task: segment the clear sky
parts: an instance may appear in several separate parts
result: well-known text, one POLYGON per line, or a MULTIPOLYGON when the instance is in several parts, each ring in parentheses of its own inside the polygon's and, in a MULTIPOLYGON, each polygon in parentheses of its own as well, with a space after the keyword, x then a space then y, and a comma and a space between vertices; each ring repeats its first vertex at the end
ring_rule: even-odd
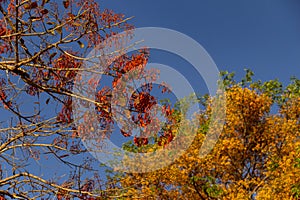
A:
MULTIPOLYGON (((206 49, 217 65, 220 70, 235 71, 240 78, 244 73, 243 69, 246 68, 252 69, 255 73, 255 77, 264 81, 277 78, 286 84, 291 76, 300 77, 300 0, 247 0, 194 0, 184 1, 174 0, 170 1, 164 0, 154 0, 150 1, 140 0, 129 0, 125 1, 117 0, 104 0, 99 2, 102 9, 108 8, 113 10, 118 13, 124 13, 127 17, 134 16, 135 18, 130 22, 137 27, 160 27, 172 29, 184 33, 197 41, 206 49)), ((189 64, 181 60, 164 52, 154 52, 154 61, 185 69, 189 64)), ((60 169, 58 162, 47 161, 46 167, 43 160, 41 169, 38 164, 33 170, 40 170, 44 173, 45 177, 50 177, 52 173, 52 169, 60 169)), ((113 134, 111 140, 118 145, 128 140, 128 138, 120 138, 119 132, 117 135, 113 134)), ((188 81, 197 82, 200 77, 191 77, 188 81)), ((58 175, 66 173, 62 167, 57 173, 58 175)))
MULTIPOLYGON (((115 0, 99 1, 100 5, 102 9, 108 8, 118 13, 123 13, 127 17, 135 16, 130 22, 137 28, 144 27, 159 27, 172 29, 188 35, 202 45, 210 55, 220 70, 227 70, 230 72, 236 72, 238 80, 244 75, 244 68, 251 69, 255 74, 254 80, 259 79, 265 81, 277 78, 286 85, 292 75, 300 78, 300 0, 242 0, 193 0, 183 1, 175 0, 171 1, 163 0, 154 0, 150 1, 140 0, 129 0, 125 1, 115 0)), ((150 51, 150 61, 171 66, 180 71, 190 82, 196 92, 203 94, 208 92, 203 79, 192 70, 192 66, 187 62, 180 58, 169 53, 160 51, 150 51)), ((121 139, 118 133, 112 135, 111 140, 118 145, 129 138, 121 139)))
MULTIPOLYGON (((286 84, 291 76, 300 77, 300 0, 189 0, 185 1, 173 0, 153 0, 149 1, 141 0, 104 0, 99 2, 102 9, 107 8, 119 13, 124 13, 127 17, 134 16, 135 18, 130 22, 137 27, 160 27, 172 29, 184 33, 197 41, 206 49, 217 65, 220 70, 235 71, 239 77, 243 75, 243 69, 248 68, 254 71, 256 79, 267 80, 277 78, 286 84)), ((185 62, 173 59, 168 64, 184 68, 185 62)), ((45 177, 48 177, 47 170, 52 168, 59 169, 56 165, 49 161, 48 168, 44 168, 45 177)), ((164 53, 157 57, 156 63, 161 59, 163 62, 170 57, 164 53)), ((34 170, 40 167, 37 164, 34 170)), ((194 78, 190 81, 196 81, 194 78)))
POLYGON ((299 77, 300 73, 300 0, 294 0, 219 0, 193 0, 183 1, 175 0, 171 1, 163 0, 154 0, 150 1, 138 0, 119 1, 117 0, 109 0, 105 1, 100 1, 102 8, 108 8, 112 9, 116 12, 123 13, 127 16, 134 16, 132 23, 137 27, 161 27, 173 29, 188 35, 200 43, 206 49, 217 65, 220 70, 235 71, 239 77, 243 74, 243 69, 248 68, 254 70, 256 79, 267 80, 277 78, 286 84, 291 76, 299 77))

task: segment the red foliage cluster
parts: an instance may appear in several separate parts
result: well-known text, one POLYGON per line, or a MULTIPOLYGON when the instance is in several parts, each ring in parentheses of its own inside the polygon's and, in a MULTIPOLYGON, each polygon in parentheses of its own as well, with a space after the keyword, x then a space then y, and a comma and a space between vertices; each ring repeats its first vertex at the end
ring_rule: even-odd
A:
MULTIPOLYGON (((2 41, 0 43, 0 54, 2 54, 8 52, 10 50, 9 46, 7 42, 7 39, 2 39, 2 41)), ((8 29, 7 28, 5 25, 3 20, 0 20, 0 37, 3 36, 8 35, 6 34, 10 34, 10 30, 8 29)))
POLYGON ((3 104, 4 108, 7 109, 12 106, 12 105, 11 101, 7 101, 7 94, 4 88, 6 84, 5 80, 4 79, 0 79, 0 99, 3 104))
POLYGON ((141 129, 141 137, 135 138, 134 143, 138 146, 144 145, 148 144, 148 140, 145 138, 158 132, 157 127, 159 127, 159 120, 155 118, 155 114, 153 110, 151 110, 152 106, 154 106, 157 102, 156 98, 153 96, 148 92, 142 91, 142 92, 134 94, 130 102, 130 108, 133 110, 131 111, 136 113, 136 115, 132 115, 132 121, 134 121, 141 129), (151 124, 152 122, 151 127, 150 126, 150 122, 151 124), (158 123, 153 123, 156 122, 158 123))
MULTIPOLYGON (((157 73, 156 71, 145 70, 145 67, 148 61, 149 55, 149 49, 142 49, 138 54, 128 55, 124 55, 116 59, 106 73, 112 74, 114 78, 112 84, 114 90, 118 92, 121 96, 125 95, 126 96, 130 95, 130 98, 127 103, 128 109, 131 113, 130 119, 122 119, 125 120, 132 121, 139 126, 141 132, 139 137, 134 136, 134 144, 139 147, 148 144, 148 140, 149 136, 157 134, 160 130, 160 121, 152 107, 157 104, 157 98, 151 95, 153 87, 151 83, 156 79, 157 73), (140 80, 146 80, 146 82, 150 82, 144 85, 132 94, 128 94, 127 86, 139 79, 140 80), (132 79, 131 73, 135 75, 132 79)), ((100 114, 100 120, 108 119, 110 124, 114 122, 111 118, 111 89, 104 88, 97 93, 97 101, 102 103, 102 106, 97 109, 100 114), (103 104, 104 103, 105 108, 103 111, 103 104)), ((173 140, 174 136, 168 132, 161 136, 160 140, 165 142, 160 142, 160 145, 165 145, 173 140)), ((174 111, 170 106, 164 106, 162 111, 166 116, 170 118, 169 121, 172 121, 171 116, 174 111)), ((128 137, 132 135, 131 129, 134 127, 122 127, 125 128, 120 132, 124 137, 128 137)), ((168 86, 162 84, 159 88, 164 92, 168 92, 168 86)), ((118 105, 119 102, 112 102, 113 103, 118 105)), ((123 112, 120 109, 115 112, 123 112)), ((122 110, 123 107, 124 106, 120 106, 122 110)))
MULTIPOLYGON (((142 91, 137 94, 136 93, 133 97, 132 95, 133 101, 132 103, 131 101, 131 107, 133 107, 134 108, 136 112, 141 113, 145 113, 151 109, 151 107, 157 103, 155 97, 151 95, 150 94, 150 93, 142 91)), ((145 125, 147 125, 146 123, 145 125)))
MULTIPOLYGON (((6 27, 3 26, 3 24, 0 24, 0 36, 2 36, 6 35, 7 30, 6 27)), ((0 22, 3 23, 2 19, 0 22)))
POLYGON ((129 30, 133 27, 125 22, 121 23, 124 19, 124 15, 115 13, 111 10, 106 9, 101 11, 97 2, 93 0, 87 1, 82 0, 78 1, 71 0, 63 1, 63 3, 66 10, 66 14, 63 18, 68 22, 67 25, 66 30, 75 34, 80 34, 83 32, 87 33, 83 37, 87 42, 87 46, 92 47, 99 44, 112 35, 116 33, 113 31, 107 32, 102 36, 99 32, 99 27, 109 29, 113 27, 119 28, 123 30, 129 30), (82 12, 80 17, 76 17, 72 12, 74 5, 83 10, 89 10, 89 12, 82 12))
POLYGON ((121 129, 121 133, 124 137, 128 137, 132 135, 132 132, 131 131, 127 132, 125 132, 125 131, 121 129))
MULTIPOLYGON (((149 55, 149 51, 146 49, 145 49, 136 54, 131 55, 133 56, 123 55, 116 59, 111 68, 108 69, 111 70, 115 71, 115 77, 112 84, 114 88, 116 86, 121 77, 125 78, 124 74, 125 75, 128 72, 132 70, 136 70, 140 73, 138 75, 141 77, 145 75, 146 71, 144 69, 148 61, 149 55)), ((129 79, 129 77, 126 78, 129 79)))
POLYGON ((164 134, 160 136, 157 142, 159 146, 165 146, 171 142, 174 138, 174 134, 170 131, 166 131, 165 133, 164 131, 164 134))
MULTIPOLYGON (((51 8, 47 1, 32 1, 22 4, 19 11, 25 12, 31 12, 32 16, 28 19, 33 22, 40 21, 45 25, 50 27, 54 26, 58 26, 65 23, 65 25, 59 28, 56 27, 54 33, 64 35, 65 32, 71 32, 74 37, 80 36, 73 42, 77 42, 81 48, 89 48, 102 42, 109 37, 116 34, 120 30, 129 30, 133 27, 129 25, 124 21, 124 15, 115 13, 109 9, 100 10, 98 3, 94 0, 87 1, 83 0, 65 0, 61 2, 53 3, 52 6, 60 6, 64 11, 62 15, 62 21, 53 20, 48 13, 51 8), (74 13, 75 7, 83 11, 80 14, 74 13), (109 31, 100 32, 99 27, 102 29, 109 29, 109 31), (32 18, 39 16, 41 19, 32 18)), ((99 121, 103 129, 109 128, 114 123, 112 118, 111 103, 118 104, 118 102, 111 102, 111 95, 112 89, 117 90, 125 94, 127 93, 126 83, 132 83, 136 79, 144 80, 150 82, 156 78, 155 72, 146 71, 145 67, 148 61, 150 51, 146 47, 135 54, 123 55, 116 59, 107 70, 108 74, 114 77, 112 84, 113 88, 106 87, 97 92, 95 100, 100 104, 95 105, 99 121), (131 78, 129 72, 134 71, 135 77, 131 78), (119 84, 121 79, 125 84, 119 84)), ((78 70, 82 64, 75 56, 83 56, 78 52, 71 52, 59 54, 56 50, 48 52, 42 53, 36 60, 32 60, 32 64, 48 64, 47 68, 37 68, 33 67, 30 72, 30 81, 35 83, 26 87, 26 91, 29 95, 34 96, 39 95, 45 88, 49 88, 57 94, 71 93, 78 70)), ((158 131, 159 123, 159 119, 155 119, 155 114, 151 113, 151 109, 157 102, 156 98, 151 95, 152 88, 152 84, 148 84, 134 94, 128 99, 129 109, 132 115, 128 118, 141 128, 143 132, 139 138, 135 137, 134 141, 137 146, 148 144, 147 136, 158 131)), ((57 114, 57 120, 61 123, 70 123, 73 121, 72 116, 72 98, 67 96, 62 99, 61 111, 57 114)), ((12 15, 16 13, 15 5, 15 1, 12 0, 8 6, 8 15, 12 15)), ((2 22, 0 25, 0 37, 10 32, 9 31, 2 22)), ((94 89, 98 88, 99 82, 91 78, 88 84, 94 89)), ((8 47, 5 42, 0 45, 0 53, 8 52, 8 47)), ((133 127, 126 127, 126 131, 122 129, 121 134, 127 137, 131 135, 130 129, 133 127)), ((3 102, 6 98, 6 91, 0 91, 0 97, 3 102)), ((88 118, 82 127, 89 129, 94 126, 88 123, 88 118)), ((166 92, 168 87, 163 87, 161 92, 166 92)), ((0 0, 1 4, 5 0, 0 0)), ((112 42, 121 42, 117 40, 112 42)))
MULTIPOLYGON (((66 55, 62 55, 57 59, 53 63, 53 70, 50 70, 33 68, 32 81, 36 84, 41 86, 55 88, 56 92, 65 91, 71 91, 73 84, 73 82, 77 72, 77 70, 80 66, 80 63, 76 61, 71 57, 66 55)), ((72 120, 71 115, 72 117, 72 112, 71 97, 66 97, 63 101, 62 109, 58 115, 57 120, 63 123, 70 123, 72 120)), ((29 95, 33 96, 38 95, 42 90, 34 85, 30 85, 26 87, 26 91, 29 95)))
MULTIPOLYGON (((54 83, 54 87, 61 88, 65 88, 70 89, 70 87, 72 84, 77 73, 77 69, 80 68, 81 64, 82 63, 78 61, 73 58, 73 57, 63 54, 57 59, 53 62, 53 73, 52 75, 55 81, 54 83)), ((44 75, 48 75, 48 71, 47 73, 46 71, 44 75)))
POLYGON ((172 110, 170 105, 164 105, 162 108, 162 112, 166 114, 167 117, 171 116, 173 114, 174 110, 173 108, 172 110))
POLYGON ((14 16, 15 12, 16 12, 15 1, 16 0, 10 0, 7 8, 8 13, 7 11, 8 15, 14 16))
POLYGON ((64 101, 64 103, 61 110, 58 115, 57 117, 57 121, 58 121, 62 123, 71 123, 73 121, 72 116, 72 99, 71 97, 67 97, 64 101))
MULTIPOLYGON (((77 61, 73 58, 69 56, 65 55, 61 55, 58 59, 54 60, 53 63, 52 70, 41 69, 33 68, 32 81, 36 84, 41 86, 54 88, 58 92, 63 92, 65 91, 70 92, 72 89, 74 78, 76 77, 77 69, 80 67, 81 63, 77 61)), ((69 95, 68 97, 64 98, 62 108, 60 112, 58 113, 57 120, 63 123, 68 123, 72 122, 72 99, 69 95)), ((38 95, 42 91, 34 85, 30 85, 26 87, 26 91, 29 95, 33 96, 38 95)))
POLYGON ((148 143, 148 138, 140 137, 134 137, 134 142, 137 147, 144 146, 142 145, 147 145, 148 143))
POLYGON ((0 82, 0 96, 1 100, 6 100, 7 96, 4 89, 3 88, 6 84, 6 83, 4 79, 1 79, 0 82))
POLYGON ((113 23, 117 23, 117 22, 122 20, 124 17, 124 15, 122 14, 117 14, 115 13, 111 10, 105 9, 100 15, 101 22, 103 26, 105 26, 110 27, 113 23))
MULTIPOLYGON (((149 54, 146 50, 137 54, 134 54, 130 56, 126 55, 121 56, 115 60, 113 64, 107 69, 107 73, 112 75, 114 78, 112 84, 113 88, 104 87, 97 92, 96 97, 96 101, 99 102, 99 106, 96 106, 96 110, 98 114, 98 118, 102 129, 109 129, 114 122, 112 118, 112 114, 111 105, 113 103, 118 105, 121 102, 111 102, 112 89, 122 94, 126 94, 127 92, 126 84, 120 84, 120 80, 121 80, 127 83, 132 81, 128 76, 127 72, 134 70, 138 70, 138 75, 141 75, 145 73, 143 70, 147 62, 149 54)), ((149 110, 152 105, 156 103, 155 98, 145 91, 131 99, 134 103, 132 103, 131 109, 136 111, 133 111, 140 115, 140 123, 138 124, 145 126, 149 121, 149 115, 144 116, 142 117, 146 110, 149 110)), ((121 134, 125 137, 131 136, 131 127, 127 127, 126 130, 121 130, 121 134)), ((94 87, 92 79, 89 84, 94 87)), ((121 112, 120 110, 116 112, 121 112)))
MULTIPOLYGON (((169 129, 163 132, 163 133, 157 140, 158 145, 161 146, 165 146, 171 142, 174 138, 174 133, 173 135, 172 130, 174 130, 177 128, 173 127, 169 129)), ((171 108, 170 105, 166 106, 165 104, 162 109, 162 112, 165 113, 166 116, 171 123, 172 124, 176 124, 176 120, 174 118, 173 120, 172 114, 174 113, 174 109, 171 108)))
POLYGON ((0 45, 0 54, 1 54, 5 53, 9 51, 9 46, 8 45, 4 43, 5 44, 0 45))
POLYGON ((96 110, 98 114, 99 121, 102 125, 103 128, 108 127, 113 123, 113 121, 111 111, 111 89, 107 87, 105 87, 103 88, 97 92, 96 97, 96 101, 102 104, 100 105, 102 106, 96 106, 96 110))

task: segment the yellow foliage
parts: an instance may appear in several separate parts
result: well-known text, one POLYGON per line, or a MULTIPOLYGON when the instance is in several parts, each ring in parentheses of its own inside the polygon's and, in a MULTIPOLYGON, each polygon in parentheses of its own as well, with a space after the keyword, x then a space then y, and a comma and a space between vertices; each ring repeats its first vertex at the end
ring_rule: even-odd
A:
MULTIPOLYGON (((226 111, 226 122, 221 135, 216 145, 210 154, 203 158, 199 158, 199 150, 205 137, 205 130, 200 128, 192 144, 189 148, 182 156, 169 166, 154 172, 146 173, 136 173, 126 174, 121 180, 122 188, 128 188, 128 195, 132 198, 137 198, 143 196, 143 199, 226 199, 231 200, 235 199, 239 200, 246 199, 300 199, 300 125, 299 121, 300 109, 300 98, 288 101, 283 105, 278 114, 270 114, 270 110, 273 103, 272 99, 268 96, 264 94, 260 94, 252 90, 236 86, 229 89, 226 93, 227 102, 226 111)), ((209 104, 205 113, 199 115, 198 119, 201 126, 209 123, 209 118, 207 114, 211 109, 209 104)), ((187 126, 185 131, 189 130, 187 126)))

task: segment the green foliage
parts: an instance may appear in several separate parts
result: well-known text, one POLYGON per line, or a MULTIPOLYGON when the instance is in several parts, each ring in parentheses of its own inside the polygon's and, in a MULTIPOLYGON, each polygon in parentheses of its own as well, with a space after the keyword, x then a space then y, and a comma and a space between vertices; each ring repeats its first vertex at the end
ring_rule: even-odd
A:
POLYGON ((300 184, 296 184, 294 185, 293 185, 291 190, 293 194, 293 197, 297 199, 299 199, 300 197, 300 184))

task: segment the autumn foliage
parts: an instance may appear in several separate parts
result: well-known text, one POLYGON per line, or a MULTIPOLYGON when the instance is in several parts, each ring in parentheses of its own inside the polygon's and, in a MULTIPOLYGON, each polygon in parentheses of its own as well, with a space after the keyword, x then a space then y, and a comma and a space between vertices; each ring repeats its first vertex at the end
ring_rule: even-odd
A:
MULTIPOLYGON (((99 121, 106 130, 105 135, 109 136, 110 132, 108 128, 112 123, 110 112, 110 89, 106 88, 97 92, 95 100, 83 99, 81 94, 73 93, 74 82, 80 80, 78 73, 82 68, 88 52, 111 36, 123 31, 128 31, 128 37, 133 26, 128 23, 129 18, 125 18, 123 14, 119 14, 107 9, 100 9, 97 1, 70 0, 62 1, 30 1, 12 0, 10 1, 0 1, 0 88, 1 114, 0 159, 0 195, 1 199, 44 199, 48 198, 67 199, 75 198, 88 199, 104 196, 109 197, 106 193, 100 194, 95 193, 93 189, 103 187, 105 181, 100 180, 98 172, 92 169, 92 164, 95 160, 88 154, 80 139, 82 133, 79 126, 74 125, 79 118, 74 119, 72 105, 73 99, 77 98, 83 101, 92 102, 98 113, 99 121), (44 176, 36 168, 40 163, 57 165, 61 164, 64 175, 60 176, 56 174, 61 172, 52 169, 52 175, 44 176)), ((121 76, 129 70, 146 63, 147 52, 135 52, 130 55, 121 56, 106 70, 105 75, 116 78, 112 82, 113 86, 121 76)), ((98 85, 91 79, 88 83, 91 88, 98 85)))
MULTIPOLYGON (((157 77, 157 72, 144 70, 149 57, 149 50, 145 48, 128 54, 123 53, 122 39, 131 38, 133 26, 127 22, 131 19, 107 9, 102 9, 96 1, 71 0, 61 1, 44 0, 40 1, 18 0, 0 1, 0 87, 1 119, 0 154, 1 158, 0 189, 1 198, 21 199, 42 198, 72 199, 118 198, 113 195, 115 181, 103 180, 100 174, 97 160, 92 157, 80 140, 95 137, 89 133, 96 129, 96 125, 91 123, 91 119, 83 113, 79 116, 74 117, 74 98, 81 104, 94 107, 96 112, 97 124, 100 124, 99 138, 108 137, 112 134, 115 123, 112 114, 112 104, 124 105, 121 101, 112 102, 112 90, 116 90, 122 93, 126 93, 126 83, 135 83, 126 73, 134 71, 139 79, 150 82, 157 77), (107 67, 104 71, 96 64, 89 69, 91 73, 98 75, 100 70, 102 75, 111 78, 109 84, 97 81, 93 76, 86 82, 80 82, 84 80, 80 74, 84 69, 87 62, 93 63, 93 58, 86 57, 89 52, 96 47, 100 48, 116 45, 118 53, 106 60, 107 67), (84 98, 81 93, 74 92, 74 84, 86 86, 87 90, 94 92, 94 98, 84 98), (62 170, 51 170, 44 172, 37 172, 36 167, 44 165, 49 165, 60 165, 62 170), (123 31, 126 33, 118 37, 112 37, 123 31), (42 175, 49 172, 53 174, 46 176, 42 175)), ((143 128, 151 122, 159 123, 158 119, 151 115, 149 110, 157 103, 157 99, 151 95, 152 85, 147 84, 137 90, 133 95, 129 94, 128 107, 127 118, 134 121, 134 125, 143 128)), ((131 139, 136 147, 148 145, 148 135, 158 128, 153 127, 144 130, 143 135, 131 139)), ((132 127, 125 127, 119 131, 120 136, 130 137, 132 127)), ((163 92, 168 90, 164 87, 160 87, 163 92)), ((170 113, 171 108, 167 108, 165 112, 170 113)), ((115 109, 118 114, 123 112, 115 109)))
MULTIPOLYGON (((155 94, 154 90, 167 95, 170 91, 167 85, 161 85, 157 88, 150 82, 155 82, 159 75, 159 71, 146 69, 151 53, 147 47, 130 53, 124 53, 126 49, 121 42, 133 36, 133 27, 125 16, 101 7, 97 1, 71 0, 60 1, 0 0, 0 162, 0 199, 91 199, 269 199, 300 199, 300 123, 300 81, 294 77, 285 88, 277 79, 264 82, 252 80, 253 72, 246 70, 246 76, 240 81, 235 81, 233 73, 221 72, 225 93, 220 96, 210 96, 206 95, 181 99, 176 102, 161 101, 155 94), (183 142, 193 137, 193 142, 183 154, 169 165, 155 171, 144 173, 121 172, 116 169, 101 168, 99 162, 89 154, 86 147, 82 144, 82 140, 97 138, 95 145, 101 144, 101 139, 112 137, 116 123, 112 113, 119 115, 124 126, 118 131, 119 137, 130 138, 121 145, 124 150, 135 153, 155 153, 180 144, 176 143, 176 138, 183 137, 183 142), (214 128, 212 121, 212 111, 217 98, 226 99, 226 118, 222 128, 220 136, 214 147, 205 157, 198 155, 209 130, 214 128), (85 69, 87 62, 93 63, 93 58, 86 56, 95 46, 102 50, 105 46, 117 46, 116 54, 104 60, 105 70, 96 64, 85 69), (197 127, 191 126, 191 122, 185 119, 187 109, 180 109, 196 103, 201 104, 202 109, 195 117, 197 127), (86 113, 74 116, 74 98, 78 104, 95 109, 96 122, 86 113), (81 90, 85 92, 94 92, 93 98, 87 98, 74 91, 75 85, 82 86, 81 90), (94 75, 85 82, 80 73, 85 70, 94 75), (140 88, 131 90, 137 80, 145 83, 140 88), (157 115, 158 110, 164 115, 165 121, 163 125, 157 115), (133 134, 132 130, 137 128, 141 131, 139 136, 133 134), (100 74, 107 78, 99 81, 95 76, 100 74), (157 104, 162 104, 161 110, 156 109, 157 104), (113 37, 124 31, 123 35, 113 37)), ((130 163, 137 169, 147 169, 142 159, 135 163, 130 163)), ((164 162, 164 158, 173 157, 166 153, 162 159, 152 161, 164 162)))
POLYGON ((120 178, 121 187, 120 191, 125 192, 127 199, 135 199, 139 198, 148 199, 243 199, 299 199, 300 167, 299 163, 300 149, 300 128, 299 119, 300 113, 299 80, 295 79, 285 88, 276 80, 265 82, 252 82, 252 72, 248 70, 245 77, 241 82, 236 83, 233 78, 233 74, 223 73, 223 78, 226 89, 226 121, 222 132, 215 147, 206 157, 199 157, 199 151, 209 128, 212 97, 207 100, 205 112, 197 117, 201 126, 193 143, 185 153, 171 165, 155 172, 136 174, 138 173, 127 173, 120 178))

